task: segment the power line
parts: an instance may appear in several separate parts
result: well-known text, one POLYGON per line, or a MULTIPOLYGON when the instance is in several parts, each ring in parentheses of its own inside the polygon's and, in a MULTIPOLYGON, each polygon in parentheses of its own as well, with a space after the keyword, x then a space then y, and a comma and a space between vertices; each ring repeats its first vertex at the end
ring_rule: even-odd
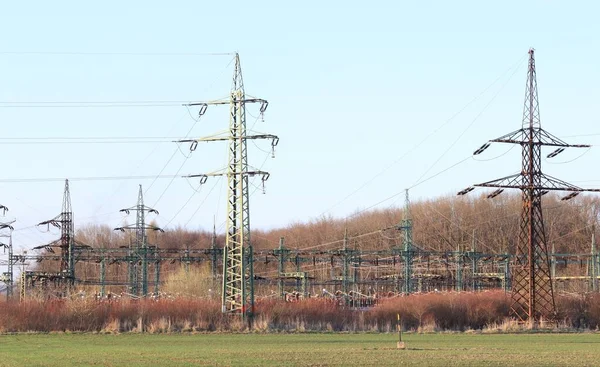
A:
MULTIPOLYGON (((450 145, 438 158, 417 180, 418 182, 447 154, 460 140, 464 135, 474 124, 483 114, 492 103, 493 103, 500 93, 509 82, 519 69, 522 63, 518 63, 520 64, 515 68, 513 72, 508 79, 492 97, 489 101, 484 107, 475 117, 469 124, 450 145)), ((415 184, 413 187, 417 185, 415 184)))
POLYGON ((97 140, 99 141, 91 140, 83 140, 75 141, 77 140, 67 141, 47 141, 49 140, 41 141, 3 141, 0 138, 0 145, 60 145, 83 144, 146 144, 159 143, 172 142, 172 140, 165 139, 159 140, 97 140))
POLYGON ((426 141, 451 122, 471 105, 478 100, 491 88, 509 72, 513 69, 517 69, 521 64, 527 55, 524 55, 514 64, 506 70, 481 92, 466 104, 449 118, 421 140, 418 143, 408 150, 401 156, 381 171, 372 177, 356 189, 339 201, 320 214, 323 215, 339 205, 354 195, 382 175, 399 162, 426 142, 426 141))
POLYGON ((91 52, 69 51, 0 51, 0 55, 38 55, 71 56, 155 56, 185 57, 192 56, 232 56, 236 54, 233 52, 198 53, 186 53, 184 52, 180 53, 146 52, 91 52))
POLYGON ((70 137, 66 136, 62 137, 49 137, 0 137, 0 141, 5 140, 11 141, 18 140, 39 140, 43 141, 48 140, 88 140, 113 140, 117 141, 122 140, 136 140, 159 139, 170 139, 167 141, 182 139, 182 137, 178 137, 174 136, 173 137, 163 136, 127 136, 125 137, 121 136, 107 137, 109 136, 92 137, 88 136, 70 137))
POLYGON ((0 108, 99 108, 142 107, 180 107, 182 104, 170 103, 149 103, 113 104, 29 104, 25 103, 21 104, 16 104, 0 103, 0 108))
MULTIPOLYGON (((175 177, 181 177, 176 175, 142 175, 140 176, 89 176, 77 177, 69 178, 69 181, 99 181, 122 180, 135 180, 158 179, 171 179, 175 177)), ((64 178, 52 177, 54 178, 10 178, 0 179, 0 183, 26 183, 49 182, 64 182, 64 178)))

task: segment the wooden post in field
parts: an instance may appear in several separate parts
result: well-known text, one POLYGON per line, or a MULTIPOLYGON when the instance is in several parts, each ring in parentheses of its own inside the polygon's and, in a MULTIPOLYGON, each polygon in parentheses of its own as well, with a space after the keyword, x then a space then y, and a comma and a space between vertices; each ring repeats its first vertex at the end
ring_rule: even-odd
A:
POLYGON ((397 349, 405 349, 405 344, 402 340, 401 322, 401 318, 399 312, 397 315, 397 324, 398 336, 399 338, 397 344, 397 349))

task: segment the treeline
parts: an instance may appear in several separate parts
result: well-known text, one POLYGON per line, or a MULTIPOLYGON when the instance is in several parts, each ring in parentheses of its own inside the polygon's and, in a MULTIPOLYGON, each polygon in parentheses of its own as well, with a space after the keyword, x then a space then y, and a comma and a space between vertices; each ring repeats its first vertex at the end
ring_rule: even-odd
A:
MULTIPOLYGON (((518 237, 522 203, 520 195, 505 193, 493 199, 488 199, 484 196, 448 196, 413 202, 411 206, 411 215, 413 222, 413 240, 416 246, 424 250, 439 251, 471 250, 473 246, 478 251, 493 253, 513 253, 518 237)), ((298 249, 311 248, 333 249, 341 247, 345 231, 347 231, 351 247, 361 249, 385 249, 401 243, 401 232, 395 228, 403 218, 404 210, 401 206, 387 209, 368 211, 344 218, 326 216, 300 223, 293 223, 285 227, 268 230, 253 229, 251 240, 255 249, 272 249, 277 247, 280 237, 285 237, 285 247, 298 249)), ((600 198, 593 195, 580 195, 568 201, 562 201, 560 196, 549 193, 543 197, 544 220, 549 250, 554 246, 556 253, 589 253, 592 235, 600 208, 600 198)), ((193 249, 210 247, 212 238, 211 230, 193 230, 177 228, 164 233, 148 232, 148 242, 163 248, 193 249)), ((134 234, 117 232, 105 225, 86 225, 76 229, 76 237, 79 242, 95 247, 112 248, 126 246, 133 240, 134 234)), ((216 240, 220 248, 224 243, 224 235, 220 234, 216 240)))

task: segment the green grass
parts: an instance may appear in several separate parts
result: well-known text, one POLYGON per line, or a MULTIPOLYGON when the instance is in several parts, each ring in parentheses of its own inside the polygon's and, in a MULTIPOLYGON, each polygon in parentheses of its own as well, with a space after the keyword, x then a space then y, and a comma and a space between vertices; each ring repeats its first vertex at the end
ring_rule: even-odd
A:
POLYGON ((600 334, 579 334, 408 334, 403 336, 409 350, 396 350, 396 336, 392 334, 174 334, 167 335, 141 334, 102 335, 98 334, 21 334, 0 336, 0 366, 151 366, 220 365, 303 366, 349 365, 372 366, 395 365, 458 366, 563 366, 572 365, 583 366, 600 365, 600 334))

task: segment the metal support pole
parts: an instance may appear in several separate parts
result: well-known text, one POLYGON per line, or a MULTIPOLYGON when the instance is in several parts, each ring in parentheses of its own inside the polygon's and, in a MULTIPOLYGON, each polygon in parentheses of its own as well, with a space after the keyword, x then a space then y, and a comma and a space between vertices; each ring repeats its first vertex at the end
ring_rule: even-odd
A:
MULTIPOLYGON (((295 260, 295 265, 296 275, 300 274, 301 270, 301 259, 298 252, 296 252, 295 260)), ((300 277, 296 277, 295 282, 296 282, 296 286, 295 291, 300 294, 304 291, 302 291, 303 283, 303 279, 300 277)))
POLYGON ((471 258, 472 264, 472 290, 474 291, 478 291, 479 289, 479 283, 477 275, 478 273, 478 262, 479 258, 476 252, 476 231, 474 230, 473 229, 472 238, 471 258))
POLYGON ((550 256, 551 271, 552 287, 553 290, 556 290, 556 265, 555 246, 553 242, 552 247, 552 252, 550 256))
POLYGON ((148 254, 147 256, 148 251, 148 247, 146 242, 144 241, 143 245, 141 249, 142 273, 142 289, 141 296, 145 298, 148 294, 148 254))
POLYGON ((25 268, 23 265, 20 277, 21 278, 20 283, 20 295, 19 299, 21 303, 22 302, 25 300, 26 294, 26 283, 27 279, 25 269, 25 268))
POLYGON ((12 298, 13 294, 14 280, 14 267, 13 269, 14 261, 13 255, 12 236, 12 232, 11 235, 9 239, 8 256, 7 286, 6 297, 7 295, 7 300, 12 298))
POLYGON ((136 277, 137 271, 137 261, 134 255, 133 249, 130 245, 128 252, 128 276, 129 292, 131 296, 137 295, 137 281, 136 277))
POLYGON ((104 254, 100 255, 102 256, 100 264, 100 296, 102 299, 105 295, 105 286, 106 266, 105 262, 106 260, 104 254))
POLYGON ((154 288, 154 292, 155 296, 158 296, 159 295, 160 287, 160 268, 161 264, 160 259, 157 259, 155 262, 155 271, 154 288))
POLYGON ((403 231, 403 252, 404 268, 403 277, 404 281, 403 290, 404 294, 410 294, 413 290, 412 282, 413 268, 413 240, 412 236, 413 224, 410 206, 409 192, 407 188, 405 191, 405 201, 404 216, 398 229, 403 231))
POLYGON ((184 270, 187 278, 188 275, 189 277, 190 263, 189 249, 186 249, 184 257, 184 270))
POLYGON ((348 251, 347 244, 348 246, 347 228, 345 231, 343 242, 343 263, 342 286, 342 292, 344 293, 344 297, 348 300, 349 286, 349 262, 348 251))
POLYGON ((592 278, 591 285, 592 291, 597 292, 599 289, 598 282, 599 284, 599 279, 600 257, 597 252, 595 241, 595 233, 592 233, 591 254, 591 280, 592 278))
POLYGON ((502 284, 505 292, 506 293, 510 291, 512 286, 512 280, 510 266, 511 260, 510 262, 510 257, 507 257, 504 264, 504 275, 502 284))
POLYGON ((457 249, 457 250, 455 258, 456 262, 456 291, 461 293, 464 289, 463 288, 463 261, 464 259, 463 254, 460 250, 460 245, 457 249))
POLYGON ((280 298, 284 300, 284 280, 282 277, 284 270, 284 263, 285 259, 284 252, 284 237, 280 237, 278 253, 277 252, 278 262, 278 277, 279 275, 278 283, 278 293, 280 298))
POLYGON ((160 272, 161 262, 160 253, 158 247, 153 247, 153 252, 151 257, 153 261, 154 267, 154 285, 153 294, 157 297, 158 297, 160 289, 160 272))
POLYGON ((213 226, 213 234, 211 240, 211 269, 213 278, 217 279, 218 273, 218 250, 216 240, 216 227, 214 223, 213 226))

